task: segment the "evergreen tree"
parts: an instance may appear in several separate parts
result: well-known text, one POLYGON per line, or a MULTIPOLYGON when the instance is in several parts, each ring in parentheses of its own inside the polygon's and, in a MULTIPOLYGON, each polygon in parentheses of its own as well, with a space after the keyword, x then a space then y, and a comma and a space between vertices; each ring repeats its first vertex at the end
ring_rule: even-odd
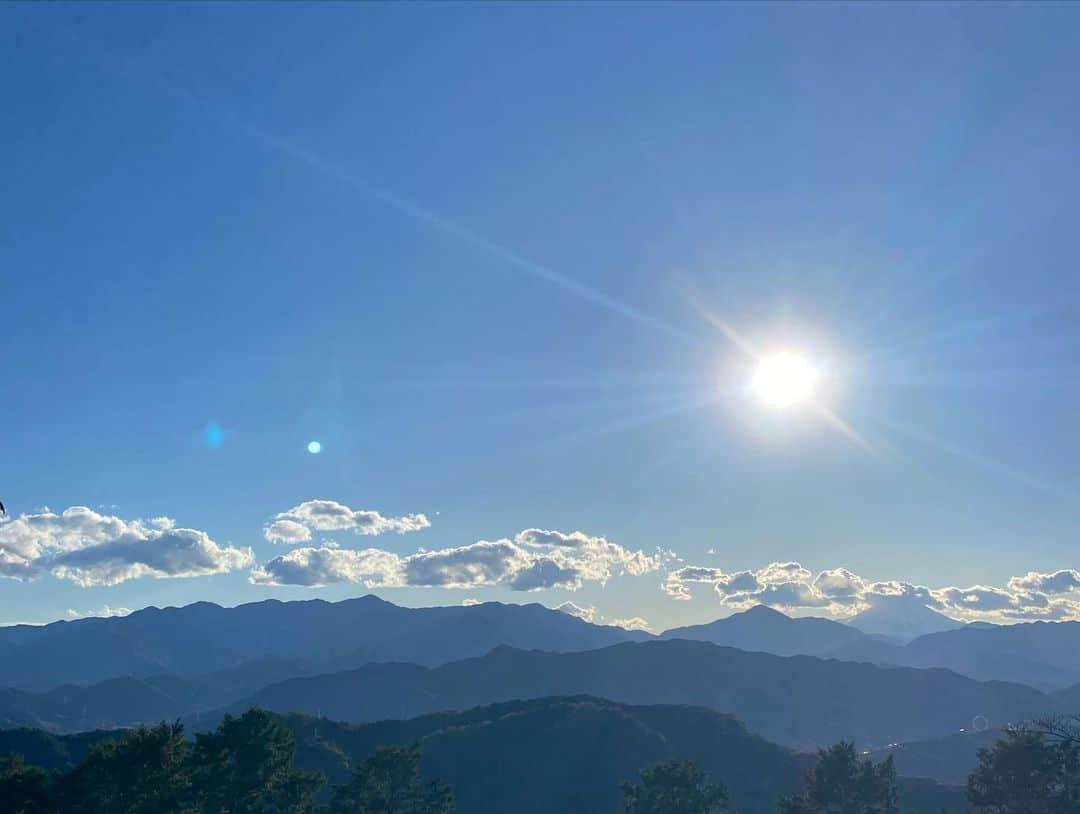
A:
POLYGON ((187 764, 189 747, 184 738, 183 725, 162 723, 150 728, 140 727, 119 740, 107 742, 94 748, 79 766, 62 778, 59 784, 60 809, 71 814, 185 814, 192 810, 189 804, 190 780, 187 764))
POLYGON ((726 791, 722 785, 709 783, 706 773, 689 761, 672 760, 655 764, 641 772, 641 780, 639 784, 623 783, 624 809, 630 814, 717 814, 722 811, 727 799, 726 791))
POLYGON ((1074 814, 1080 811, 1080 743, 1069 737, 1060 737, 1052 730, 1018 727, 1009 730, 993 747, 979 749, 978 766, 968 779, 967 790, 974 814, 1074 814))
POLYGON ((384 747, 376 750, 365 762, 355 769, 347 783, 336 788, 331 807, 333 814, 447 814, 453 809, 453 795, 449 788, 437 781, 424 781, 420 767, 420 751, 418 745, 407 747, 384 747))
POLYGON ((899 811, 896 773, 891 757, 877 766, 868 758, 860 758, 851 742, 841 742, 819 752, 817 765, 808 773, 803 794, 782 799, 779 809, 780 814, 895 814, 899 811))
POLYGON ((199 814, 305 814, 313 810, 313 798, 325 780, 320 773, 297 770, 293 765, 295 746, 293 735, 273 715, 254 707, 238 717, 227 715, 215 732, 197 734, 190 761, 194 796, 199 814))
POLYGON ((48 785, 48 779, 44 771, 38 767, 26 765, 20 756, 0 758, 0 811, 9 814, 49 814, 56 811, 48 785))

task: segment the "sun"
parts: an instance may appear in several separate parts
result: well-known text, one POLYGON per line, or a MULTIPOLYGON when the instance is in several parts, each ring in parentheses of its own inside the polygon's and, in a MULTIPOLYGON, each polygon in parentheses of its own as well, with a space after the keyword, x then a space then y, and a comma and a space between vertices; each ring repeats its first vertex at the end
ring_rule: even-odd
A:
POLYGON ((812 397, 818 380, 818 371, 808 359, 799 353, 787 351, 765 356, 760 360, 752 378, 752 387, 758 396, 766 405, 776 408, 786 408, 804 403, 812 397))

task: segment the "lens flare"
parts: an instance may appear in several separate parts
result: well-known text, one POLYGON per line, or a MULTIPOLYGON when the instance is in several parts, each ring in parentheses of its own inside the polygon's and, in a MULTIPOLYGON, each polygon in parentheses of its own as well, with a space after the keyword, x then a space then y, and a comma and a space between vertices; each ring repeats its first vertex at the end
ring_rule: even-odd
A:
POLYGON ((315 455, 319 454, 322 450, 322 443, 316 440, 311 440, 307 445, 307 450, 310 454, 315 455))

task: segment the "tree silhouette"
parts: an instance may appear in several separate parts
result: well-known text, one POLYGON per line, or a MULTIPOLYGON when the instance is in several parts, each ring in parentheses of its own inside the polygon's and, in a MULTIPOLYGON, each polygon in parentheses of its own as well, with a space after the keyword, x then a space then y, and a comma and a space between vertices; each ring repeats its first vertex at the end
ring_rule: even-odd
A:
POLYGON ((38 767, 25 764, 20 756, 0 758, 0 811, 10 814, 49 814, 56 810, 48 786, 47 777, 44 771, 38 767))
POLYGON ((781 800, 779 808, 780 814, 896 814, 899 810, 895 767, 891 758, 876 765, 868 758, 860 758, 851 742, 841 742, 819 752, 817 764, 808 773, 803 794, 781 800))
POLYGON ((96 746, 79 766, 62 778, 59 784, 60 809, 71 814, 144 814, 148 812, 169 812, 173 814, 185 814, 193 810, 190 805, 190 777, 187 765, 189 746, 185 740, 183 725, 162 723, 151 728, 141 727, 128 733, 124 738, 96 746))
POLYGON ((348 782, 336 788, 330 810, 336 814, 447 814, 453 809, 453 796, 449 788, 437 781, 425 782, 420 767, 420 751, 418 745, 407 747, 384 747, 379 749, 354 770, 348 782))
POLYGON ((689 761, 672 760, 655 764, 641 772, 641 780, 639 784, 624 783, 622 787, 626 812, 630 814, 716 814, 722 811, 727 799, 726 791, 722 785, 709 783, 706 773, 689 761))
POLYGON ((968 779, 967 792, 975 814, 1073 814, 1080 811, 1080 742, 1053 729, 1017 727, 1008 730, 992 747, 979 749, 977 767, 968 779))
POLYGON ((306 814, 314 809, 313 797, 325 781, 321 773, 297 770, 293 765, 295 746, 292 733, 270 714, 254 707, 238 717, 226 715, 216 732, 197 734, 191 756, 192 786, 200 814, 306 814))

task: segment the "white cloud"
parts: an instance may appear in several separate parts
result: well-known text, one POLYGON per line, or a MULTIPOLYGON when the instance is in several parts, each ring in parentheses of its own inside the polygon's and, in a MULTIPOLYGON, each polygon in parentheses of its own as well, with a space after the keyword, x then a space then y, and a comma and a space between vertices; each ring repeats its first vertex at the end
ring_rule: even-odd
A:
POLYGON ((619 627, 629 630, 637 630, 650 631, 651 628, 647 620, 641 617, 619 618, 608 620, 593 606, 583 606, 567 601, 556 607, 555 610, 571 615, 593 624, 599 624, 619 627))
POLYGON ((483 604, 481 600, 473 597, 462 599, 460 604, 465 607, 468 607, 483 604))
POLYGON ((1009 579, 1005 587, 979 585, 963 588, 951 586, 932 588, 896 580, 871 582, 844 568, 827 569, 815 575, 798 562, 769 563, 756 571, 725 572, 721 569, 701 566, 683 566, 668 573, 661 587, 669 596, 684 601, 692 598, 694 584, 709 585, 724 605, 738 610, 762 603, 791 611, 810 610, 839 618, 849 617, 873 605, 877 599, 887 597, 909 597, 936 611, 962 621, 987 621, 1001 623, 1042 619, 1049 620, 1080 619, 1080 572, 1068 569, 1045 574, 1034 572, 1009 579))
POLYGON ((219 545, 203 531, 176 527, 171 518, 125 520, 115 516, 101 514, 89 508, 75 506, 58 513, 47 510, 0 520, 0 575, 20 579, 32 579, 46 572, 84 586, 115 584, 143 576, 165 577, 186 577, 222 573, 251 565, 254 559, 251 550, 219 545))
POLYGON ((94 610, 80 611, 73 609, 67 609, 66 614, 66 618, 71 620, 87 618, 106 618, 127 616, 133 612, 131 609, 120 607, 114 607, 106 605, 100 609, 94 610))
POLYGON ((627 549, 605 538, 577 532, 566 533, 528 528, 511 539, 480 541, 458 547, 419 552, 406 556, 379 549, 369 549, 359 552, 332 547, 303 547, 274 559, 252 572, 251 581, 262 584, 315 586, 339 582, 363 583, 368 588, 382 587, 417 586, 467 589, 476 587, 502 585, 516 591, 529 591, 547 588, 579 589, 585 583, 605 583, 614 576, 625 574, 636 576, 659 570, 667 555, 661 551, 654 555, 627 549))
POLYGON ((556 610, 592 623, 598 618, 598 613, 596 608, 592 606, 581 606, 569 601, 567 601, 556 607, 556 610))
POLYGON ((648 621, 641 617, 632 617, 630 618, 619 618, 611 620, 610 625, 628 630, 634 630, 651 631, 648 621))
POLYGON ((378 535, 390 532, 402 534, 421 530, 430 526, 430 522, 424 514, 411 514, 400 517, 386 517, 374 510, 356 510, 332 500, 308 500, 284 512, 280 513, 264 527, 264 536, 267 541, 295 544, 311 541, 313 532, 350 531, 359 535, 378 535))
POLYGON ((274 558, 263 566, 252 570, 249 580, 255 584, 276 585, 293 585, 315 587, 337 583, 360 583, 369 588, 382 587, 395 587, 405 584, 401 558, 395 554, 377 549, 352 550, 333 547, 312 548, 305 547, 291 550, 285 555, 274 558))

